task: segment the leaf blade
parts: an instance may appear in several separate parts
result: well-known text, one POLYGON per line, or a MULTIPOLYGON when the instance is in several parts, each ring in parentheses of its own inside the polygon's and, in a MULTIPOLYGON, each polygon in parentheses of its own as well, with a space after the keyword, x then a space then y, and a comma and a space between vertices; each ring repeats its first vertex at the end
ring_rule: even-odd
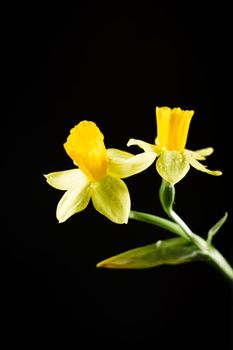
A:
POLYGON ((151 268, 156 267, 162 265, 173 265, 190 262, 201 258, 201 252, 194 245, 183 238, 179 237, 165 240, 128 250, 101 261, 95 266, 100 267, 118 269, 140 269, 151 268))
POLYGON ((211 243, 213 238, 220 229, 227 219, 228 215, 227 211, 222 218, 214 225, 209 229, 208 233, 207 242, 210 243, 211 243))

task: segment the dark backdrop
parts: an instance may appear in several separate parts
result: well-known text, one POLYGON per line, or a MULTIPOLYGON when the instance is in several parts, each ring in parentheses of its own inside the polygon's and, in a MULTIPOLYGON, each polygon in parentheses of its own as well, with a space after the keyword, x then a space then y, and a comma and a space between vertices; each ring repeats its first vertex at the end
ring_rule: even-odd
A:
MULTIPOLYGON (((204 236, 210 227, 228 211, 229 217, 215 241, 217 247, 229 261, 233 263, 232 247, 231 158, 230 112, 231 102, 231 77, 230 52, 231 38, 230 9, 221 2, 221 6, 212 4, 204 7, 196 2, 144 2, 139 4, 117 1, 77 1, 73 3, 49 4, 19 2, 2 7, 2 76, 1 161, 2 167, 1 292, 1 343, 31 347, 42 346, 87 348, 91 345, 111 348, 117 346, 163 349, 209 348, 216 346, 228 350, 232 347, 232 288, 218 271, 200 262, 140 271, 122 271, 99 269, 95 267, 97 262, 119 252, 168 237, 168 233, 150 226, 130 221, 127 225, 116 225, 97 213, 91 206, 61 225, 57 223, 55 215, 56 206, 62 194, 46 184, 43 174, 72 168, 73 164, 63 149, 63 144, 71 128, 82 119, 94 120, 105 135, 105 146, 127 150, 126 143, 130 137, 139 138, 152 143, 156 133, 154 107, 164 105, 195 110, 187 145, 190 150, 213 146, 216 152, 206 160, 210 169, 220 169, 224 173, 222 177, 212 177, 192 169, 176 187, 176 210, 197 234, 204 236)), ((163 215, 158 199, 160 179, 152 167, 140 174, 125 180, 131 193, 132 209, 163 215)), ((140 150, 132 147, 132 153, 140 150)))

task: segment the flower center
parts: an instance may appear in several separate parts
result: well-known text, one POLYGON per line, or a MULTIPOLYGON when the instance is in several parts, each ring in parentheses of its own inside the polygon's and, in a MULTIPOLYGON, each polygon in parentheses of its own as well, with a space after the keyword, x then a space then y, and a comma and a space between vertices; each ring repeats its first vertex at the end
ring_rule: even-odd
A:
POLYGON ((190 124, 194 111, 190 110, 182 110, 179 108, 174 108, 172 109, 168 107, 156 107, 157 132, 156 144, 162 148, 173 151, 183 151, 185 147, 187 139, 190 124))
POLYGON ((106 175, 108 163, 108 158, 106 149, 104 143, 104 137, 94 122, 83 120, 73 128, 71 130, 64 147, 67 153, 74 162, 88 177, 92 181, 98 181, 106 175))

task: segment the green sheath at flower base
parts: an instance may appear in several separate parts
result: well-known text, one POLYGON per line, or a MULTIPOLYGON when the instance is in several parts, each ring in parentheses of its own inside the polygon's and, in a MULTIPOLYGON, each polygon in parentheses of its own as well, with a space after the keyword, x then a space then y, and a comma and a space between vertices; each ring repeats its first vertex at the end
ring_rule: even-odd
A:
POLYGON ((157 133, 154 144, 150 144, 141 140, 131 139, 128 142, 127 146, 137 145, 146 152, 154 152, 158 158, 156 162, 156 168, 161 177, 168 182, 174 185, 182 179, 186 175, 190 168, 190 165, 200 171, 205 172, 211 175, 219 176, 223 172, 216 170, 210 170, 204 165, 199 162, 206 159, 206 156, 212 154, 214 148, 210 147, 194 151, 189 150, 185 148, 190 124, 194 111, 184 110, 180 108, 156 107, 157 133))
POLYGON ((57 218, 59 222, 64 222, 73 215, 85 209, 91 200, 95 209, 100 213, 115 223, 127 223, 130 210, 130 197, 127 186, 122 179, 138 173, 144 170, 154 162, 156 155, 152 152, 143 152, 136 155, 116 149, 106 149, 104 142, 104 137, 95 123, 91 121, 84 120, 75 126, 71 131, 64 145, 66 151, 76 166, 75 169, 53 172, 45 175, 48 184, 57 189, 66 191, 59 202, 57 208, 57 218))
POLYGON ((165 212, 166 212, 169 216, 173 208, 173 204, 175 199, 175 186, 169 183, 164 180, 162 180, 162 181, 159 192, 160 201, 165 212))

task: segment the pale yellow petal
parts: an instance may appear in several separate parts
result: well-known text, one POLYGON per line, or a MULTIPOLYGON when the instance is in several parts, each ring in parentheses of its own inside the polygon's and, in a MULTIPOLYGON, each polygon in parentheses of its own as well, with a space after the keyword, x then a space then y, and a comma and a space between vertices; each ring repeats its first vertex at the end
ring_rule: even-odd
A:
POLYGON ((67 191, 65 193, 61 199, 58 204, 57 209, 56 215, 59 222, 60 223, 64 222, 65 221, 74 214, 79 212, 85 209, 87 206, 90 200, 91 194, 91 184, 89 180, 88 180, 86 176, 85 177, 83 176, 82 178, 67 191))
POLYGON ((156 157, 155 153, 150 151, 149 152, 145 152, 135 155, 122 151, 115 149, 108 149, 107 151, 109 159, 108 173, 120 178, 125 178, 141 172, 148 168, 154 161, 156 157))
POLYGON ((156 164, 156 168, 161 177, 168 182, 174 185, 178 182, 186 175, 190 168, 189 164, 185 157, 183 153, 181 153, 174 151, 164 151, 160 156, 157 161, 156 164))
POLYGON ((207 166, 202 164, 196 159, 191 157, 189 160, 190 165, 191 165, 196 169, 203 172, 207 173, 211 175, 218 176, 222 175, 222 172, 218 170, 211 170, 207 169, 207 166))
POLYGON ((103 215, 115 223, 122 224, 128 222, 128 218, 130 210, 130 197, 127 186, 121 179, 109 175, 100 181, 94 184, 93 192, 92 197, 93 204, 96 210, 103 215))
POLYGON ((159 151, 158 146, 157 146, 153 144, 148 143, 141 140, 131 138, 128 142, 127 145, 128 146, 136 145, 143 149, 143 150, 147 152, 147 151, 154 152, 157 156, 159 153, 159 151))
POLYGON ((130 159, 133 155, 132 153, 128 152, 113 148, 109 148, 108 147, 107 152, 108 157, 112 159, 113 160, 119 160, 117 159, 122 160, 120 159, 125 160, 130 159))
POLYGON ((201 160, 205 160, 207 156, 211 155, 214 151, 215 150, 211 147, 207 147, 209 148, 206 148, 194 151, 189 150, 185 150, 185 152, 191 154, 191 156, 195 158, 196 159, 201 160))
POLYGON ((57 189, 62 190, 67 190, 72 187, 74 183, 76 183, 83 180, 81 179, 85 176, 81 170, 76 168, 76 169, 67 170, 63 171, 53 172, 46 175, 44 175, 48 184, 57 189))

